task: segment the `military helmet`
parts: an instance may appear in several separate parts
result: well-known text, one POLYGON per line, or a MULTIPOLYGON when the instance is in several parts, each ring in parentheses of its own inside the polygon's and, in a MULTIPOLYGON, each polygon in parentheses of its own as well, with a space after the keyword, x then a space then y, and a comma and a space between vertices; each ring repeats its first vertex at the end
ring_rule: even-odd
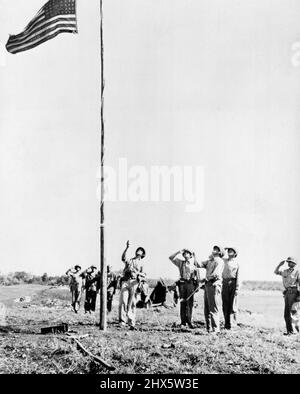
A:
POLYGON ((235 254, 235 257, 237 257, 238 253, 237 249, 233 247, 227 247, 224 249, 228 251, 229 250, 233 250, 235 254))
POLYGON ((146 254, 145 249, 142 247, 138 247, 136 250, 135 254, 136 252, 136 256, 138 252, 141 251, 142 251, 141 259, 142 258, 144 258, 146 254))
POLYGON ((292 257, 288 257, 286 261, 289 262, 293 262, 291 263, 297 264, 297 260, 296 259, 292 257))
POLYGON ((225 250, 222 246, 218 245, 214 245, 213 249, 216 248, 218 248, 220 252, 220 257, 224 257, 225 254, 225 250))

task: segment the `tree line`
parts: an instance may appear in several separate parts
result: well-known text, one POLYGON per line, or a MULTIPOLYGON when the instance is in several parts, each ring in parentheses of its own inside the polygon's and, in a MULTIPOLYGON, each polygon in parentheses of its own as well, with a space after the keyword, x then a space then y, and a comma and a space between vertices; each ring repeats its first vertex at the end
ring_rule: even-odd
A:
MULTIPOLYGON (((34 275, 24 271, 17 271, 7 274, 0 274, 0 286, 6 286, 24 284, 36 284, 54 286, 67 286, 69 283, 69 278, 65 275, 61 275, 51 276, 46 273, 39 275, 34 275)), ((244 281, 242 284, 242 290, 282 290, 282 286, 281 282, 273 281, 244 281)), ((154 288, 157 283, 157 279, 153 279, 149 278, 147 281, 150 288, 154 288)), ((165 284, 168 286, 174 283, 176 281, 172 279, 164 279, 165 284)), ((116 274, 121 276, 121 271, 117 271, 116 274)))
POLYGON ((17 272, 12 272, 8 274, 0 274, 0 286, 6 286, 24 284, 31 284, 50 285, 55 286, 64 285, 68 285, 69 281, 67 275, 55 276, 50 276, 46 273, 39 275, 34 275, 24 271, 15 271, 17 272))

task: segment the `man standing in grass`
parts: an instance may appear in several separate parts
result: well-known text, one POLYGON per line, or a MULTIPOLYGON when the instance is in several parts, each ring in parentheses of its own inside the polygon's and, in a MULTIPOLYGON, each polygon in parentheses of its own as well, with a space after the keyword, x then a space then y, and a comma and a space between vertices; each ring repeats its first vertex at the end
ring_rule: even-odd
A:
POLYGON ((110 265, 107 265, 107 311, 110 312, 112 311, 112 307, 113 297, 116 292, 118 280, 117 281, 117 276, 112 270, 110 265))
POLYGON ((299 301, 300 293, 300 273, 297 267, 297 260, 291 257, 286 258, 288 259, 279 263, 274 272, 277 275, 281 275, 282 277, 283 285, 285 289, 283 293, 285 301, 284 316, 287 331, 285 335, 291 335, 296 333, 292 317, 292 307, 295 302, 299 301), (289 268, 282 270, 281 268, 285 263, 286 261, 289 268))
POLYGON ((77 265, 73 266, 75 267, 69 269, 66 273, 66 275, 70 277, 70 289, 72 296, 72 306, 74 310, 75 313, 78 313, 79 308, 81 299, 83 283, 83 276, 81 270, 81 266, 77 265))
POLYGON ((187 249, 182 250, 178 251, 169 257, 172 263, 177 266, 179 270, 180 278, 178 282, 179 286, 180 304, 181 329, 182 328, 187 325, 191 328, 193 328, 192 320, 192 316, 194 300, 194 294, 198 284, 197 279, 197 272, 198 264, 195 260, 193 253, 187 249))
POLYGON ((228 257, 223 259, 224 261, 224 267, 222 275, 223 279, 222 288, 222 300, 223 310, 225 325, 225 329, 231 329, 231 316, 236 326, 237 320, 237 301, 239 286, 239 265, 236 260, 237 252, 235 248, 229 247, 231 248, 226 248, 228 257))
POLYGON ((87 269, 83 274, 85 278, 85 285, 86 295, 84 307, 85 311, 85 313, 90 312, 88 313, 95 312, 97 295, 97 283, 99 275, 97 271, 97 267, 93 265, 87 269))
POLYGON ((122 260, 125 264, 124 268, 120 293, 119 308, 119 322, 124 326, 128 323, 131 330, 135 330, 136 310, 136 295, 137 289, 141 281, 145 278, 145 274, 143 271, 143 267, 141 261, 145 256, 145 249, 141 247, 138 247, 133 258, 128 258, 127 253, 129 246, 129 241, 127 241, 126 247, 122 255, 122 260))
POLYGON ((204 312, 206 323, 206 327, 208 332, 212 331, 214 333, 218 334, 220 331, 220 311, 221 299, 222 277, 224 263, 223 259, 225 251, 222 247, 215 245, 213 249, 212 253, 208 260, 200 263, 200 268, 206 268, 206 280, 204 294, 204 312))

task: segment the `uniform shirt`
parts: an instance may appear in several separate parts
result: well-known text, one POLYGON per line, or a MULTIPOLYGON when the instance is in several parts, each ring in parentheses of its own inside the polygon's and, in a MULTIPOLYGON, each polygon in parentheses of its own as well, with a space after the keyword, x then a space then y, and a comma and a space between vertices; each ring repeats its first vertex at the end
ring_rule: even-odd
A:
POLYGON ((280 270, 278 274, 282 276, 282 278, 283 284, 286 289, 290 287, 299 287, 300 289, 300 274, 299 269, 295 268, 292 269, 290 268, 281 271, 280 270))
MULTIPOLYGON (((111 272, 107 272, 106 278, 107 286, 106 288, 108 292, 108 290, 111 289, 115 292, 116 288, 117 288, 118 280, 117 275, 113 272, 109 271, 111 272)), ((101 287, 101 273, 99 270, 98 272, 95 276, 94 282, 96 285, 96 291, 99 291, 101 287)))
POLYGON ((214 284, 222 284, 222 275, 223 271, 224 263, 223 259, 219 257, 212 257, 208 260, 200 263, 200 268, 205 268, 206 270, 206 277, 207 281, 214 280, 214 284))
POLYGON ((222 275, 223 279, 236 279, 236 290, 238 290, 239 284, 239 265, 235 258, 231 259, 227 258, 224 259, 224 267, 222 275))
POLYGON ((80 289, 83 283, 82 271, 74 272, 70 271, 68 274, 69 277, 71 278, 70 285, 71 288, 76 288, 80 289))
POLYGON ((92 273, 90 272, 86 274, 86 281, 85 288, 89 291, 97 291, 97 283, 99 275, 99 273, 95 272, 92 273))
POLYGON ((111 289, 110 288, 116 289, 117 285, 117 276, 116 274, 112 272, 108 272, 107 275, 107 289, 111 289))
POLYGON ((199 264, 195 262, 192 258, 188 260, 183 260, 178 258, 174 258, 172 261, 174 265, 175 265, 179 268, 180 276, 181 279, 188 280, 192 279, 196 277, 196 273, 195 272, 199 264))
POLYGON ((136 258, 130 258, 125 257, 125 266, 123 272, 123 276, 124 280, 135 279, 137 279, 138 274, 141 277, 145 277, 145 275, 143 271, 143 266, 141 263, 140 259, 136 258))

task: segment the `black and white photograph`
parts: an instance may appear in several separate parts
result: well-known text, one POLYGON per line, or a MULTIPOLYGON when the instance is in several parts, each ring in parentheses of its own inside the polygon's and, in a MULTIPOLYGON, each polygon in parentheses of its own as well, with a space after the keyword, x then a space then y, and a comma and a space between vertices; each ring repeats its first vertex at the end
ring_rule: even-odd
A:
POLYGON ((199 389, 202 375, 294 375, 300 373, 300 182, 300 1, 291 0, 0 0, 0 375, 82 375, 92 376, 97 390, 134 391, 138 389, 199 389))

